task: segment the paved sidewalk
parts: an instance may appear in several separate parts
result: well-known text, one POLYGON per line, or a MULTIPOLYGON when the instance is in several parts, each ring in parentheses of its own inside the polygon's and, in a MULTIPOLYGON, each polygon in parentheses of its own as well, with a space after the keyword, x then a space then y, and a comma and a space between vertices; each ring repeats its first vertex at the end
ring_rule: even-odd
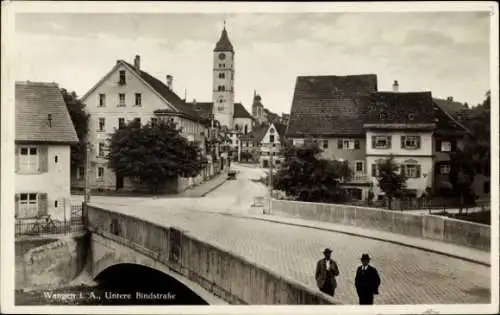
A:
POLYGON ((202 197, 216 189, 222 185, 227 181, 227 171, 223 171, 218 175, 213 178, 198 185, 194 187, 188 189, 175 196, 180 197, 197 198, 202 197))
POLYGON ((273 215, 254 215, 250 214, 242 215, 226 213, 227 215, 240 217, 302 227, 312 228, 322 230, 342 233, 350 235, 359 236, 388 242, 431 252, 480 264, 486 266, 491 266, 491 256, 490 252, 478 250, 466 247, 443 242, 414 237, 388 232, 338 224, 327 222, 316 221, 273 215))

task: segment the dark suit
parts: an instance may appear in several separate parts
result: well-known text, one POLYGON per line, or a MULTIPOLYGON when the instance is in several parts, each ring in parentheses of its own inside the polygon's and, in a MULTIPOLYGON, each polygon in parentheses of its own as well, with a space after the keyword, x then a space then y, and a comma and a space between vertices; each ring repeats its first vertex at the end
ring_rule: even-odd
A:
POLYGON ((315 277, 317 284, 318 288, 324 293, 329 295, 334 296, 337 285, 335 277, 339 275, 339 270, 337 264, 334 260, 330 259, 330 268, 331 269, 327 270, 327 261, 325 257, 317 262, 316 272, 315 273, 315 277))
POLYGON ((355 282, 356 289, 359 299, 360 305, 369 305, 373 304, 374 294, 378 294, 378 289, 380 285, 380 278, 378 273, 376 269, 368 264, 366 270, 363 270, 361 265, 358 267, 356 275, 355 282))

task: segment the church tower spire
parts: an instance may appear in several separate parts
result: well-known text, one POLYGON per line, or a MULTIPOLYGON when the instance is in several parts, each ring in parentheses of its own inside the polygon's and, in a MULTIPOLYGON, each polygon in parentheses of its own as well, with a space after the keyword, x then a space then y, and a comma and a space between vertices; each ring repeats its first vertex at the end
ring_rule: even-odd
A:
POLYGON ((219 121, 221 125, 226 126, 230 129, 233 129, 234 107, 234 56, 235 54, 234 49, 229 39, 225 21, 224 22, 224 26, 220 37, 215 46, 213 53, 213 109, 214 118, 219 121))

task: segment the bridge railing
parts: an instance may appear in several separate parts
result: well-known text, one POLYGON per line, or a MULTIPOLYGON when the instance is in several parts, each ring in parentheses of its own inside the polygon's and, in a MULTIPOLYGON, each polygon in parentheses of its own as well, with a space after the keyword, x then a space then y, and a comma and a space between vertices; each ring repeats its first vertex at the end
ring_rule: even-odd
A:
POLYGON ((178 273, 195 282, 213 294, 232 304, 259 304, 263 305, 278 304, 341 304, 328 296, 303 284, 278 274, 254 262, 216 246, 174 227, 164 227, 137 217, 118 213, 89 205, 86 210, 90 231, 124 245, 165 265, 178 273))

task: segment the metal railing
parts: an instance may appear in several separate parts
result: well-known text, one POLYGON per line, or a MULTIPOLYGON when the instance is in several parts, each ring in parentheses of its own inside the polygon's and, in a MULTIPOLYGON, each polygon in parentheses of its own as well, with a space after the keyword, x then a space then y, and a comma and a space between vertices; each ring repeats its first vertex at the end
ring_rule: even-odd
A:
POLYGON ((15 225, 15 237, 26 236, 41 236, 61 234, 69 234, 83 232, 85 228, 82 207, 82 205, 71 205, 71 216, 69 220, 53 220, 50 215, 32 219, 17 219, 15 225))

